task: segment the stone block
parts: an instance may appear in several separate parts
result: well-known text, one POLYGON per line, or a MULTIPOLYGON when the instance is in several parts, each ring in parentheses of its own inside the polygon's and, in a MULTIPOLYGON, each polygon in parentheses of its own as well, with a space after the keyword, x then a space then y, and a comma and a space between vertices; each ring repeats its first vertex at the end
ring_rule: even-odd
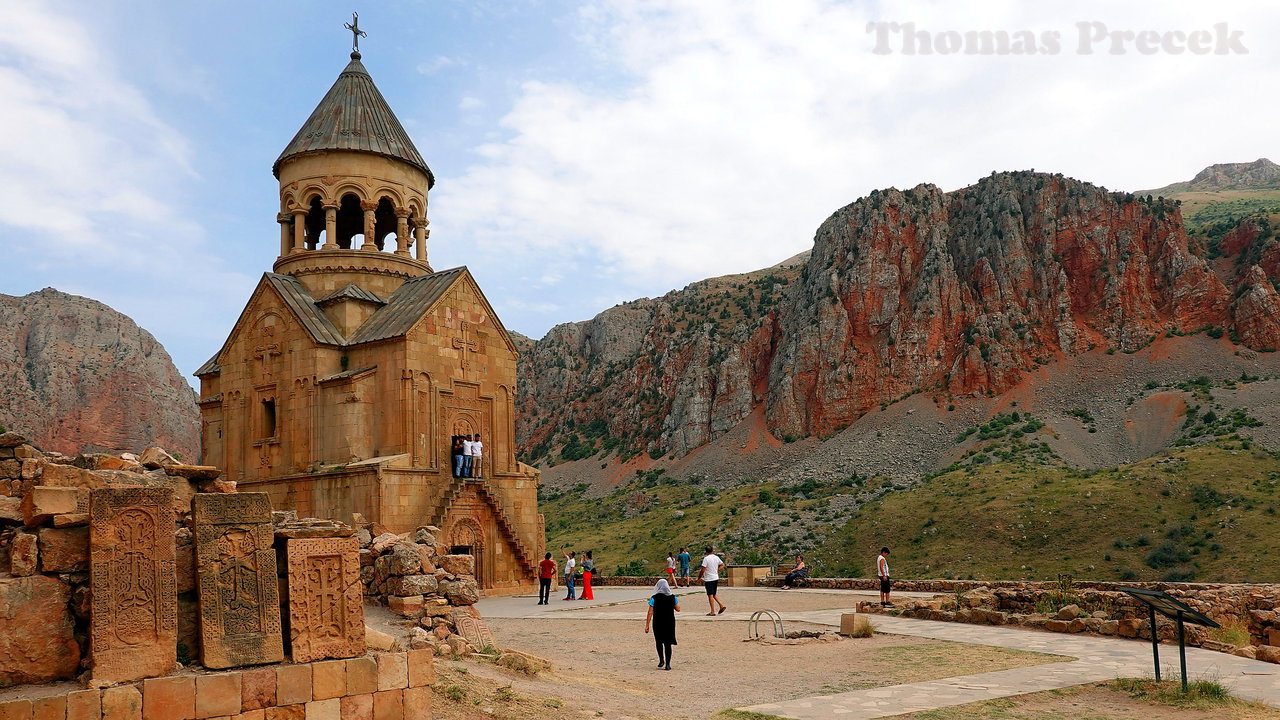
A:
POLYGON ((402 653, 388 653, 377 654, 376 659, 378 673, 377 682, 379 691, 391 690, 404 688, 408 686, 408 669, 406 655, 402 653))
POLYGON ((95 689, 72 691, 67 696, 67 703, 66 720, 102 720, 101 695, 100 690, 95 689))
POLYGON ((44 462, 41 466, 40 479, 41 485, 66 488, 84 488, 93 489, 107 487, 107 481, 93 471, 80 468, 70 465, 44 462))
POLYGON ((174 537, 175 526, 171 492, 162 488, 96 488, 90 497, 90 573, 93 590, 90 634, 93 680, 121 682, 167 674, 176 660, 177 630, 177 604, 174 569, 175 546, 174 537))
POLYGON ((432 689, 428 687, 412 687, 404 690, 404 720, 430 720, 432 716, 432 689))
POLYGON ((498 642, 492 632, 478 612, 470 606, 459 608, 454 608, 451 614, 451 619, 457 633, 476 649, 483 650, 487 648, 497 649, 498 642))
POLYGON ((474 557, 470 555, 451 554, 436 558, 435 564, 440 568, 451 574, 458 575, 474 575, 474 557))
POLYGON ((275 705, 277 696, 276 685, 276 668, 261 668, 247 670, 241 673, 242 696, 241 711, 259 710, 275 705))
POLYGON ((373 697, 371 693, 346 696, 340 699, 340 709, 342 720, 373 720, 373 697))
POLYGON ((6 496, 0 497, 0 521, 11 523, 20 523, 24 522, 24 514, 22 508, 24 498, 20 497, 6 496))
POLYGON ((231 720, 265 720, 265 709, 257 709, 255 710, 246 711, 231 717, 231 720))
POLYGON ((366 625, 365 632, 368 647, 375 650, 386 652, 394 651, 399 649, 397 640, 389 634, 370 627, 366 625))
POLYGON ((170 475, 182 477, 189 480, 201 481, 204 480, 216 480, 221 473, 218 467, 210 466, 189 465, 178 463, 169 465, 164 467, 165 472, 170 475))
POLYGON ((32 720, 65 720, 66 714, 66 695, 55 695, 32 700, 32 720))
POLYGON ((365 648, 362 586, 359 581, 358 542, 354 537, 291 539, 287 541, 288 591, 292 655, 295 662, 307 662, 320 659, 356 657, 364 654, 365 648))
POLYGON ((195 679, 191 676, 175 676, 169 677, 150 678, 143 681, 143 715, 146 720, 189 720, 195 717, 195 679))
POLYGON ((14 535, 10 548, 10 573, 15 576, 22 577, 35 575, 39 570, 38 536, 34 533, 19 532, 14 535))
POLYGON ((0 578, 0 614, 5 630, 0 633, 0 686, 46 682, 73 677, 78 669, 80 647, 73 636, 73 620, 68 610, 69 588, 56 578, 45 576, 0 578))
POLYGON ((1280 646, 1280 628, 1270 628, 1267 633, 1267 644, 1274 646, 1280 646))
POLYGON ((278 706, 265 709, 265 720, 305 720, 305 705, 301 704, 293 704, 295 705, 278 706))
POLYGON ((407 617, 417 617, 422 613, 424 600, 423 595, 407 596, 403 596, 391 595, 387 599, 389 609, 395 613, 407 617))
POLYGON ((207 494, 195 495, 192 503, 201 619, 201 659, 206 668, 224 668, 280 662, 284 656, 270 505, 267 493, 207 494))
POLYGON ((452 605, 459 606, 475 604, 479 600, 480 592, 478 584, 474 578, 468 576, 451 581, 440 581, 440 591, 452 605))
POLYGON ((12 448, 26 443, 27 438, 15 432, 4 432, 0 434, 0 448, 12 448))
POLYGON ((1141 625, 1141 621, 1134 619, 1127 619, 1118 621, 1116 634, 1123 637, 1132 638, 1138 637, 1141 625))
POLYGON ((319 700, 306 703, 305 710, 305 720, 341 720, 341 704, 338 698, 319 700))
POLYGON ((374 720, 403 720, 404 716, 403 699, 403 689, 396 689, 376 693, 373 698, 373 714, 374 720))
POLYGON ((365 656, 346 660, 346 695, 369 694, 378 691, 379 678, 378 665, 374 658, 365 656))
POLYGON ((175 465, 179 464, 177 460, 164 450, 158 447, 149 447, 138 457, 138 462, 148 469, 159 469, 171 465, 175 465))
POLYGON ((101 702, 102 715, 105 720, 142 720, 143 701, 141 693, 134 687, 130 685, 122 685, 107 688, 102 691, 101 702))
POLYGON ((423 596, 432 594, 437 592, 439 587, 438 581, 434 575, 427 575, 419 574, 415 575, 399 576, 388 578, 386 590, 388 595, 409 596, 423 596))
POLYGON ((84 488, 70 487, 56 487, 39 485, 32 488, 23 498, 24 523, 29 527, 43 524, 54 516, 61 514, 84 513, 88 510, 88 490, 84 488))
POLYGON ((346 695, 346 662, 341 660, 332 660, 312 663, 312 691, 314 700, 322 700, 339 697, 346 695))
POLYGON ((840 634, 848 636, 854 636, 865 633, 865 629, 869 626, 869 620, 864 614, 858 613, 842 613, 840 620, 840 634))
POLYGON ((0 702, 0 720, 31 720, 32 710, 32 701, 25 699, 0 702))
POLYGON ((1280 647, 1268 645, 1256 646, 1255 657, 1258 660, 1271 663, 1280 663, 1280 647))
POLYGON ((88 513, 69 513, 53 516, 52 521, 53 527, 58 528, 64 528, 88 525, 89 517, 88 513))
POLYGON ((196 709, 195 718, 200 719, 239 714, 241 709, 242 695, 242 683, 240 673, 231 672, 196 677, 196 709))
POLYGON ((434 665, 434 652, 429 649, 418 649, 405 652, 408 675, 409 687, 421 687, 429 685, 435 682, 436 676, 434 665))
POLYGON ((313 673, 311 665, 301 664, 299 665, 284 665, 276 667, 277 701, 278 705, 291 705, 304 703, 313 699, 312 677, 313 673))
POLYGON ((83 572, 89 569, 89 527, 73 527, 71 528, 40 528, 39 533, 39 541, 42 572, 83 572))
MULTIPOLYGON (((12 457, 0 460, 0 478, 7 479, 19 479, 21 475, 21 461, 12 457)), ((12 449, 8 452, 12 453, 12 449)))

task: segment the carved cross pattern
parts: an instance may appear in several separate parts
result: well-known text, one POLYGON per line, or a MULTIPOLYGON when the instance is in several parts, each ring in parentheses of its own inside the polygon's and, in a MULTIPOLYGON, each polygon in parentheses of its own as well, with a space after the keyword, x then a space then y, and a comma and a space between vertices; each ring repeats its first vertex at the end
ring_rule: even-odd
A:
POLYGON ((308 579, 311 584, 316 604, 313 617, 316 622, 312 630, 318 637, 327 638, 342 636, 342 626, 343 592, 341 586, 341 567, 339 557, 321 556, 311 560, 308 570, 308 579))
POLYGON ((452 338, 452 347, 463 351, 461 354, 461 367, 468 370, 472 364, 468 352, 473 353, 478 353, 478 344, 475 340, 468 337, 468 332, 470 323, 466 321, 460 322, 462 338, 452 338))

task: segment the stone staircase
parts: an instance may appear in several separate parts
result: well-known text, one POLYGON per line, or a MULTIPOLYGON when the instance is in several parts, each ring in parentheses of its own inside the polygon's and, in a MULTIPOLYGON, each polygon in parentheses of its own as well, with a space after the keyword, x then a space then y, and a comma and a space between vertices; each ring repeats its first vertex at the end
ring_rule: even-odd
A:
POLYGON ((501 500, 481 478, 452 478, 442 501, 432 519, 432 524, 442 528, 448 511, 468 484, 474 485, 477 491, 490 505, 497 520, 498 527, 502 535, 515 551, 517 561, 527 575, 536 578, 537 560, 518 535, 501 500))

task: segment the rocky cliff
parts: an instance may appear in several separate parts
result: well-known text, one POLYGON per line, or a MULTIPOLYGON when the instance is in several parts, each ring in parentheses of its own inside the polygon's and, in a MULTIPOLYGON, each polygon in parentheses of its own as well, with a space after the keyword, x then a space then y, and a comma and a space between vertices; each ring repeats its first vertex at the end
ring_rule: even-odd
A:
POLYGON ((1222 163, 1209 166, 1200 171, 1191 181, 1176 183, 1155 190, 1143 191, 1137 194, 1144 195, 1148 194, 1169 196, 1189 192, 1271 188, 1280 188, 1280 166, 1266 158, 1260 158, 1254 161, 1243 163, 1222 163))
POLYGON ((163 446, 191 463, 199 458, 199 419, 194 393, 159 342, 128 317, 99 302, 48 288, 20 297, 0 295, 0 409, 0 424, 31 439, 39 448, 70 454, 95 451, 130 451, 153 445, 163 446))
POLYGON ((875 407, 921 392, 943 406, 961 398, 998 394, 1052 361, 1093 351, 1136 353, 1160 336, 1207 332, 1259 351, 1280 347, 1280 301, 1274 288, 1276 245, 1265 219, 1248 220, 1222 242, 1188 241, 1177 203, 1111 191, 1058 175, 997 172, 969 187, 946 194, 933 185, 874 192, 831 215, 818 229, 811 254, 801 262, 748 274, 707 280, 661 297, 619 305, 586 322, 559 325, 522 355, 519 438, 526 456, 554 463, 616 449, 621 456, 682 454, 722 435, 758 410, 777 438, 833 435, 875 407))

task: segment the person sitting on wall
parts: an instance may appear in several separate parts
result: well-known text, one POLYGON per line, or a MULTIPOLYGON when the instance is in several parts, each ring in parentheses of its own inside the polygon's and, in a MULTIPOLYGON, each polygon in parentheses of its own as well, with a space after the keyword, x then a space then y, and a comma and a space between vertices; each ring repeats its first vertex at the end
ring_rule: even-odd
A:
POLYGON ((796 581, 808 575, 808 568, 804 560, 803 556, 797 556, 794 569, 785 576, 784 581, 780 589, 784 590, 789 589, 794 585, 796 581))

